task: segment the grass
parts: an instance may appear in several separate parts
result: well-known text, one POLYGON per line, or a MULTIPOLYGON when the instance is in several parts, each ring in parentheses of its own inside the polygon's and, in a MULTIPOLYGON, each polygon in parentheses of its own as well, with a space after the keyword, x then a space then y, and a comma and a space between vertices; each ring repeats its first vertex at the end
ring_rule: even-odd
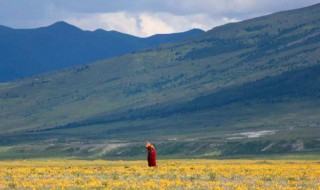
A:
POLYGON ((109 189, 179 189, 183 188, 198 189, 257 189, 259 188, 286 189, 306 188, 315 189, 319 188, 320 165, 318 161, 308 161, 286 160, 282 161, 268 160, 199 160, 195 159, 189 160, 158 160, 158 166, 154 168, 147 167, 146 161, 111 161, 95 160, 91 161, 58 159, 50 160, 19 160, 7 162, 0 162, 0 188, 12 188, 22 189, 29 188, 43 189, 50 188, 76 189, 80 188, 109 189))
POLYGON ((13 147, 0 147, 0 153, 5 153, 9 150, 11 150, 9 149, 13 147))
MULTIPOLYGON (((320 158, 320 152, 305 152, 301 153, 297 152, 299 153, 289 153, 281 154, 267 155, 263 155, 259 156, 255 155, 251 157, 250 156, 245 158, 249 159, 258 160, 316 160, 320 158)), ((241 156, 238 157, 241 158, 241 156)))
POLYGON ((229 115, 229 110, 233 110, 241 107, 241 104, 224 107, 218 109, 199 112, 192 114, 168 117, 164 118, 122 121, 107 124, 93 125, 89 127, 83 127, 48 131, 43 131, 10 135, 2 136, 1 139, 7 142, 6 147, 0 156, 1 159, 27 158, 46 157, 58 157, 62 156, 83 158, 88 157, 92 159, 98 158, 111 159, 140 159, 144 157, 143 147, 146 141, 155 142, 159 148, 159 154, 164 158, 178 158, 207 157, 216 158, 235 157, 239 158, 243 157, 272 155, 282 153, 313 151, 315 152, 319 150, 319 141, 317 141, 319 130, 318 125, 306 127, 310 121, 315 121, 318 119, 312 115, 317 112, 318 107, 316 103, 306 102, 297 102, 294 104, 276 104, 272 107, 268 106, 258 106, 253 104, 247 107, 242 107, 240 112, 233 115, 229 115), (275 134, 254 138, 248 138, 237 134, 244 132, 264 131, 265 130, 275 130, 275 134), (292 114, 287 110, 301 110, 300 116, 292 120, 292 114), (296 150, 292 148, 297 141, 302 141, 304 147, 300 150, 296 150), (245 137, 241 139, 228 139, 237 136, 245 137), (308 106, 307 110, 299 108, 308 106), (208 127, 208 123, 215 124, 208 127), (262 149, 268 150, 261 153, 262 149), (228 120, 223 120, 229 116, 228 120), (270 144, 275 144, 267 148, 270 144), (118 146, 123 144, 123 148, 118 146), (105 147, 109 151, 104 151, 105 147), (108 149, 109 145, 113 148, 108 149), (211 118, 205 120, 202 118, 211 118))

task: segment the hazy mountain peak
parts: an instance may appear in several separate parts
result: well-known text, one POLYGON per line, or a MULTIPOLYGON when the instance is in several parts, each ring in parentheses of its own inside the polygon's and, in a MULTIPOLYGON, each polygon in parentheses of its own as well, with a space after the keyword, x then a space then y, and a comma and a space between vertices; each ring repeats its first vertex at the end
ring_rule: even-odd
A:
POLYGON ((12 28, 6 26, 0 25, 0 30, 11 30, 12 28))
POLYGON ((64 30, 80 30, 82 29, 78 28, 75 26, 63 21, 59 21, 47 27, 44 27, 49 29, 64 30))
POLYGON ((2 40, 0 44, 0 51, 4 53, 0 60, 0 82, 33 75, 43 72, 64 68, 99 60, 150 47, 159 45, 164 43, 175 42, 196 34, 191 32, 161 35, 160 37, 156 38, 151 37, 147 38, 142 38, 123 33, 116 31, 107 31, 100 29, 93 31, 84 31, 70 24, 63 21, 59 21, 49 26, 33 29, 11 29, 4 26, 0 26, 0 39, 2 40))
POLYGON ((194 28, 185 32, 193 32, 202 33, 206 31, 203 30, 198 28, 194 28))

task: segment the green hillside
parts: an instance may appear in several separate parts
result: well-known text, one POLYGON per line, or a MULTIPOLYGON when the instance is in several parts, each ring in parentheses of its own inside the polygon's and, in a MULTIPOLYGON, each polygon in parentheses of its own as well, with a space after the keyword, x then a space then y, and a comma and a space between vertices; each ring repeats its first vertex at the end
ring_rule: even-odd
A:
POLYGON ((1 158, 69 156, 113 159, 118 158, 140 158, 144 156, 144 143, 149 140, 157 144, 159 155, 164 158, 175 157, 245 157, 261 155, 304 153, 318 155, 320 151, 320 82, 320 3, 313 6, 297 10, 282 12, 241 22, 220 26, 194 38, 89 64, 14 82, 0 84, 1 158))

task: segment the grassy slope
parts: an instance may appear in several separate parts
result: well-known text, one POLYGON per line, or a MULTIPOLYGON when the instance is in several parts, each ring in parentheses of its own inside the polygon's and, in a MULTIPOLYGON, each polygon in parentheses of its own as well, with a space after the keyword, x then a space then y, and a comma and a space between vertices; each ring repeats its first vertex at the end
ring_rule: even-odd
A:
MULTIPOLYGON (((242 22, 218 27, 201 36, 180 42, 122 56, 88 65, 48 74, 16 82, 0 84, 0 114, 2 134, 2 144, 9 146, 26 142, 41 146, 37 150, 42 154, 48 150, 48 144, 54 144, 58 155, 95 155, 99 157, 122 156, 139 156, 141 145, 147 140, 155 141, 159 146, 161 155, 174 156, 239 155, 319 150, 319 81, 318 73, 320 60, 319 56, 320 26, 320 6, 317 5, 303 9, 279 13, 242 22), (275 134, 257 138, 247 138, 240 132, 257 131, 263 130, 276 131, 275 134), (106 150, 98 145, 111 145, 114 147, 106 150), (91 144, 84 147, 82 143, 91 144)), ((14 154, 27 149, 28 145, 12 150, 14 154)))

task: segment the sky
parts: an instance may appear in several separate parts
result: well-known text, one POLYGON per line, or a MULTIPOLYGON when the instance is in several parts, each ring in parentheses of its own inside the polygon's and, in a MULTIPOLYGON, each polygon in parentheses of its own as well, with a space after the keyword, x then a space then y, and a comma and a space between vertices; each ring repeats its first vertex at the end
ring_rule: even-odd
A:
POLYGON ((220 25, 232 22, 236 22, 276 12, 304 7, 315 4, 320 3, 320 0, 0 0, 0 25, 7 26, 13 28, 36 28, 50 25, 58 21, 64 21, 76 26, 84 30, 94 30, 98 29, 113 30, 141 37, 145 37, 157 34, 180 32, 189 30, 193 28, 199 28, 204 30, 208 30, 220 25))

